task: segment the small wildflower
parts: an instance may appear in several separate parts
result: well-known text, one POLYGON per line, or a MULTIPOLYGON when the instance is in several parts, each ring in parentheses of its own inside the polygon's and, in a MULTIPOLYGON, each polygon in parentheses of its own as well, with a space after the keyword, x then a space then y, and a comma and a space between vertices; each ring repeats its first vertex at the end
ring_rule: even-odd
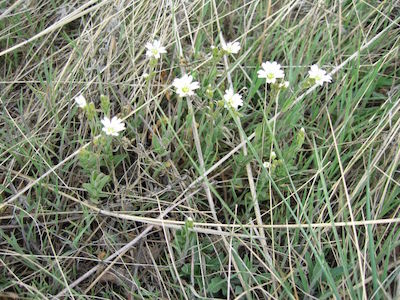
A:
POLYGON ((241 47, 239 42, 229 42, 227 43, 222 43, 222 49, 224 50, 226 54, 237 54, 240 50, 241 47))
POLYGON ((284 73, 282 69, 281 71, 281 65, 274 61, 272 63, 268 61, 264 63, 262 63, 262 69, 258 71, 258 77, 261 78, 265 78, 267 83, 270 83, 274 84, 278 78, 284 78, 284 73))
POLYGON ((228 89, 230 90, 226 90, 224 96, 223 95, 224 101, 224 107, 227 108, 231 107, 235 109, 236 110, 240 107, 238 106, 242 106, 243 104, 242 96, 240 94, 236 93, 234 93, 233 89, 228 89))
POLYGON ((207 96, 207 97, 211 99, 212 98, 214 93, 212 87, 210 83, 207 88, 205 93, 207 96))
POLYGON ((147 48, 146 55, 149 58, 159 59, 162 56, 160 55, 167 52, 165 48, 166 47, 161 46, 160 42, 158 40, 154 40, 153 43, 148 42, 145 46, 147 48))
POLYGON ((193 81, 193 77, 190 75, 185 74, 180 78, 175 78, 172 84, 176 89, 176 93, 181 97, 190 96, 194 95, 194 90, 199 88, 200 87, 199 82, 195 81, 193 81))
POLYGON ((149 75, 147 72, 144 72, 142 75, 143 78, 146 79, 150 76, 149 75))
POLYGON ((279 84, 279 88, 287 89, 289 86, 289 81, 285 81, 279 84))
POLYGON ((296 139, 297 147, 299 150, 302 146, 304 142, 305 138, 305 129, 302 127, 297 134, 296 139))
POLYGON ((309 72, 308 71, 309 77, 309 78, 315 81, 315 84, 322 86, 324 82, 326 82, 330 83, 332 79, 332 77, 331 76, 326 74, 326 71, 323 70, 318 67, 318 65, 315 65, 315 64, 311 66, 309 72))
POLYGON ((187 217, 186 221, 185 223, 188 228, 193 228, 194 224, 194 220, 190 217, 187 217))
POLYGON ((266 162, 263 163, 264 168, 268 169, 272 166, 271 165, 270 163, 266 161, 266 162))
POLYGON ((277 157, 275 151, 272 151, 270 155, 271 159, 272 160, 273 160, 277 157))
POLYGON ((80 96, 75 97, 75 99, 74 99, 76 103, 78 106, 78 107, 82 108, 82 109, 86 107, 87 103, 85 97, 82 95, 78 95, 80 96))
POLYGON ((101 119, 101 122, 103 125, 104 126, 102 130, 104 131, 106 135, 117 136, 118 136, 119 132, 125 130, 125 125, 122 121, 122 120, 115 116, 110 120, 108 117, 104 117, 102 121, 101 119))

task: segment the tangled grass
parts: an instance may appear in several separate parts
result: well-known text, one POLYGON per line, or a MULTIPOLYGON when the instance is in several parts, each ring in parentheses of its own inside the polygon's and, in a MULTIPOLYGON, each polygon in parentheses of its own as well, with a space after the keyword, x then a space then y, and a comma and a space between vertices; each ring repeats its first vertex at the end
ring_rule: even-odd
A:
POLYGON ((0 1, 0 298, 20 299, 137 299, 399 299, 400 295, 400 191, 399 182, 400 136, 399 57, 400 6, 398 1, 352 0, 252 0, 248 1, 194 0, 102 0, 80 1, 0 1), (281 64, 288 87, 268 85, 258 72, 265 61, 276 61, 281 64), (322 86, 310 80, 309 69, 314 63, 326 71, 333 81, 322 86), (190 74, 200 85, 187 97, 174 79, 190 74), (167 52, 156 57, 147 53, 146 44, 158 39, 167 52), (103 131, 101 119, 116 116, 125 124, 103 131), (83 95, 88 106, 78 107, 73 99, 83 95))

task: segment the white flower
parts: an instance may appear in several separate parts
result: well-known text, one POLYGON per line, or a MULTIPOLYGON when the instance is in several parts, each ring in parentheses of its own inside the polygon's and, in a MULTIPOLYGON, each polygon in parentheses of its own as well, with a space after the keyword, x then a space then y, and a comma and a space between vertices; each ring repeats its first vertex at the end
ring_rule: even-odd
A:
POLYGON ((147 72, 144 72, 142 75, 143 78, 146 79, 150 76, 149 75, 147 72))
POLYGON ((331 76, 326 74, 326 71, 323 70, 318 67, 318 65, 315 65, 315 64, 311 66, 309 72, 308 70, 309 78, 315 80, 315 83, 320 85, 321 87, 325 81, 326 82, 330 83, 332 79, 331 76))
POLYGON ((236 93, 234 93, 233 89, 228 89, 230 90, 226 90, 224 95, 223 98, 225 103, 224 106, 226 108, 232 107, 233 108, 236 110, 240 107, 238 106, 242 106, 243 104, 242 96, 240 94, 236 93))
POLYGON ((265 78, 267 83, 275 83, 277 78, 284 78, 284 73, 282 69, 281 71, 281 65, 274 61, 272 63, 268 61, 264 63, 262 63, 262 67, 263 68, 258 71, 258 77, 261 78, 265 78))
POLYGON ((78 107, 83 108, 85 108, 87 104, 85 97, 82 95, 78 95, 80 96, 75 97, 74 101, 75 99, 75 101, 78 106, 78 107))
POLYGON ((125 130, 125 125, 122 121, 122 120, 115 116, 110 120, 108 117, 104 117, 101 121, 104 127, 102 129, 105 133, 106 135, 117 136, 118 136, 119 132, 125 130))
POLYGON ((270 155, 271 159, 272 160, 273 160, 277 157, 275 151, 272 151, 270 155))
POLYGON ((193 77, 190 75, 185 74, 180 78, 175 78, 172 84, 176 89, 176 93, 181 97, 190 96, 194 95, 194 90, 199 88, 200 87, 199 82, 195 81, 193 83, 193 77))
POLYGON ((241 47, 239 42, 229 42, 225 44, 223 41, 222 45, 222 49, 228 54, 237 54, 240 50, 241 47))
POLYGON ((266 162, 263 163, 264 168, 268 169, 272 166, 271 165, 270 163, 266 161, 266 162))
POLYGON ((147 48, 146 55, 146 56, 150 58, 159 59, 161 55, 162 54, 167 52, 165 48, 166 47, 161 46, 160 42, 158 40, 154 40, 153 43, 148 42, 145 46, 147 48))
POLYGON ((304 127, 301 127, 300 132, 304 134, 305 134, 305 130, 304 127))
POLYGON ((284 88, 285 89, 289 87, 289 81, 284 81, 284 82, 279 84, 279 88, 284 88))

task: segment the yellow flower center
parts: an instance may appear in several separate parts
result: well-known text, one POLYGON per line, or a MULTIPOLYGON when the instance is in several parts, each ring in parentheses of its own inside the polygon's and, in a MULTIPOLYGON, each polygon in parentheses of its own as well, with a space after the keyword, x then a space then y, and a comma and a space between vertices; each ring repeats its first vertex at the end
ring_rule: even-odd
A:
POLYGON ((182 91, 185 93, 189 93, 190 91, 189 87, 187 86, 186 86, 182 88, 182 91))
POLYGON ((158 54, 158 50, 157 49, 153 49, 152 52, 153 55, 157 55, 158 54))
POLYGON ((274 79, 274 77, 275 77, 273 73, 269 73, 268 75, 267 73, 267 78, 270 79, 274 79))

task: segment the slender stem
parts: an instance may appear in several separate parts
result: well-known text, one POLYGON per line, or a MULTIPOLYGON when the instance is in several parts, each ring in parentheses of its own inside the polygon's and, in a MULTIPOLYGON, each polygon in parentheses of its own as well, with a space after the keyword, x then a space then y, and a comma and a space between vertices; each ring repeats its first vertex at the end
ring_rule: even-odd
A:
MULTIPOLYGON (((209 182, 206 174, 205 173, 205 166, 198 132, 191 97, 187 97, 187 102, 189 113, 192 117, 192 130, 197 154, 200 166, 200 175, 204 178, 203 187, 206 193, 206 196, 208 200, 210 210, 215 221, 215 222, 219 223, 218 218, 216 211, 214 202, 209 185, 209 182)), ((183 53, 181 45, 179 39, 179 32, 177 29, 176 19, 173 13, 173 23, 175 28, 177 43, 177 50, 179 58, 181 58, 183 53)), ((246 284, 241 274, 238 266, 236 260, 233 260, 233 265, 238 275, 238 277, 244 290, 246 290, 246 284)), ((225 247, 228 254, 233 250, 231 246, 228 242, 224 236, 221 236, 225 247)), ((186 73, 184 68, 181 64, 180 68, 182 74, 186 73)), ((222 228, 218 226, 217 230, 222 233, 222 228)), ((249 293, 246 293, 246 298, 251 299, 249 293)))
MULTIPOLYGON (((259 235, 261 238, 261 245, 263 249, 264 254, 269 263, 272 263, 272 260, 269 254, 266 242, 265 234, 264 230, 262 226, 263 224, 261 215, 261 211, 259 206, 254 180, 250 162, 246 164, 246 169, 250 190, 254 207, 256 218, 257 224, 260 226, 259 231, 259 235)), ((225 55, 223 56, 224 66, 227 73, 227 78, 230 88, 233 89, 233 84, 231 76, 229 69, 228 57, 225 55)), ((239 127, 239 133, 241 142, 247 141, 247 137, 243 131, 240 119, 236 114, 234 118, 239 127)), ((218 17, 217 15, 216 19, 219 35, 221 43, 225 43, 220 26, 218 17)), ((248 156, 247 147, 244 143, 243 149, 243 153, 246 158, 248 156)), ((215 0, 213 0, 214 9, 217 10, 215 0)))

